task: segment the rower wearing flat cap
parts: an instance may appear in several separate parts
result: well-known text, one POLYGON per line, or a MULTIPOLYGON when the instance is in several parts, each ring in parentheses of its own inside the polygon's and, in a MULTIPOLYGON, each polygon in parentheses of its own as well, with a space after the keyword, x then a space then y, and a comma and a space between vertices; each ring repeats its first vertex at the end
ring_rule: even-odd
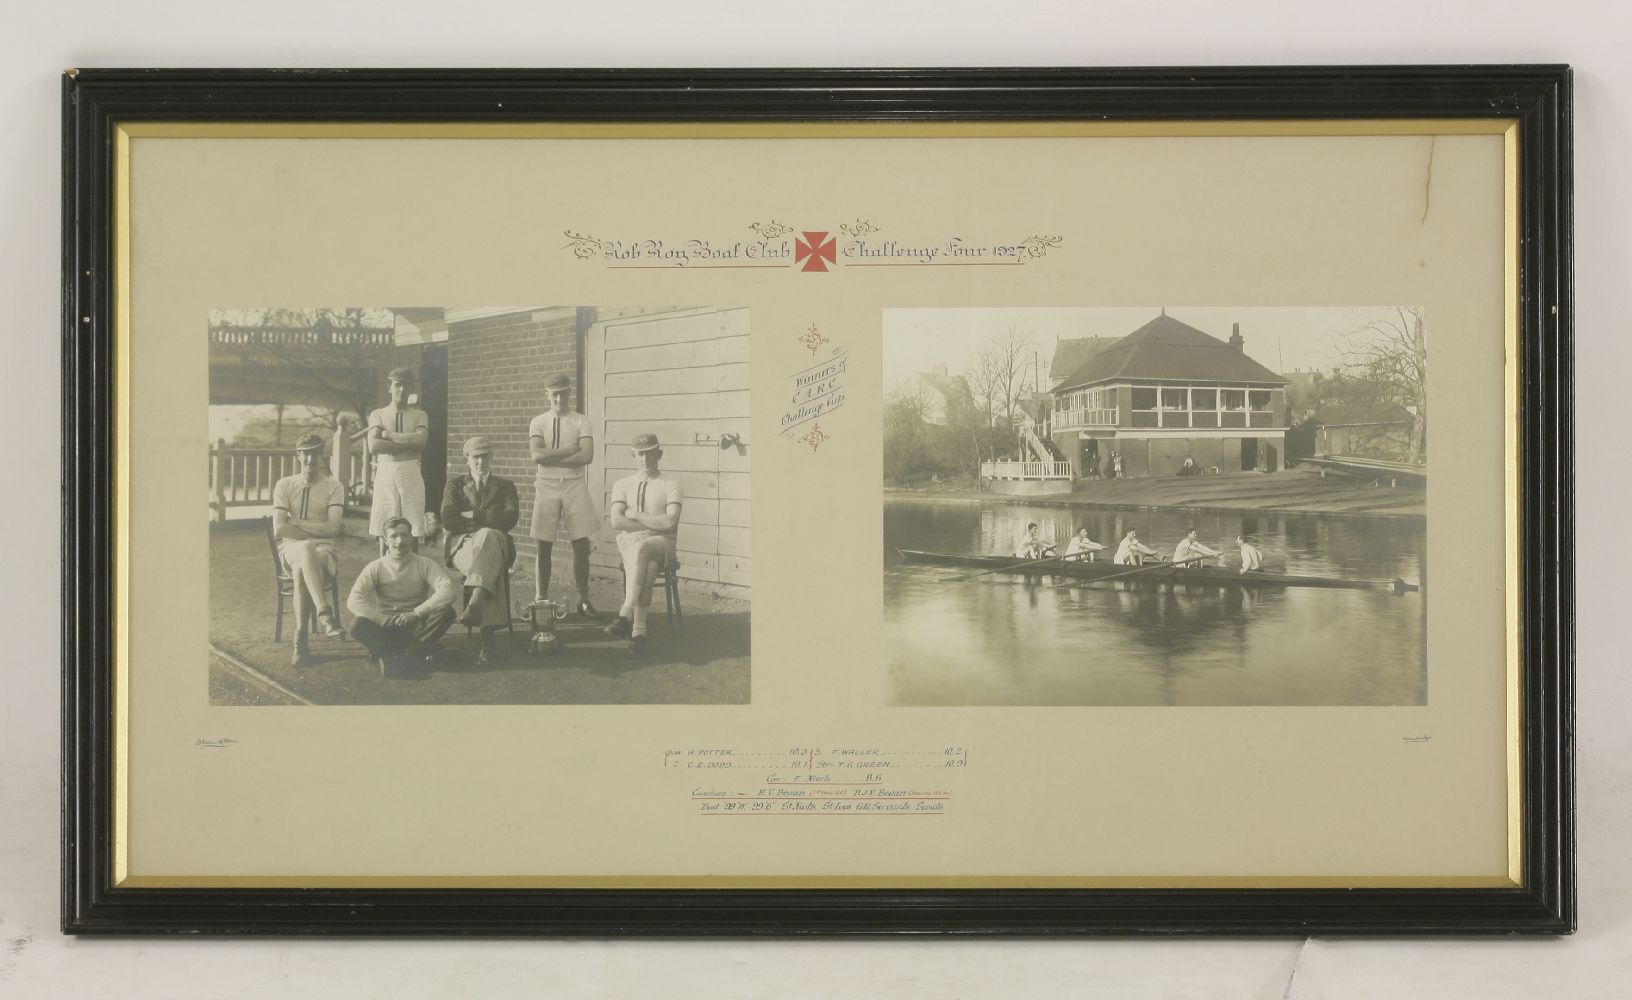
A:
POLYGON ((367 444, 377 461, 370 518, 370 534, 383 538, 383 525, 390 517, 403 516, 410 522, 414 549, 424 530, 425 512, 425 491, 420 458, 429 436, 429 418, 425 411, 409 406, 409 393, 418 378, 412 368, 400 367, 391 370, 387 378, 391 403, 370 413, 367 422, 367 444))
POLYGON ((574 580, 579 597, 577 610, 583 617, 594 617, 595 610, 589 601, 589 572, 590 538, 601 527, 601 520, 589 496, 584 473, 595 453, 589 420, 571 407, 572 380, 564 373, 556 373, 544 385, 551 409, 531 420, 529 427, 529 454, 537 468, 530 534, 537 543, 535 571, 535 599, 547 600, 551 574, 553 544, 564 525, 573 549, 574 580))
POLYGON ((508 571, 516 556, 516 547, 509 533, 519 521, 519 496, 514 482, 491 473, 492 445, 484 435, 468 437, 462 448, 469 472, 452 478, 446 483, 439 513, 446 530, 445 562, 463 577, 464 611, 458 621, 482 631, 481 661, 485 662, 495 654, 497 630, 509 625, 508 594, 505 587, 508 571))
POLYGON ((638 656, 645 654, 648 640, 647 617, 657 574, 665 569, 672 572, 676 567, 677 530, 684 498, 682 484, 658 471, 663 453, 655 433, 637 433, 631 443, 631 454, 641 470, 616 482, 612 489, 609 510, 611 527, 617 531, 617 544, 624 564, 626 593, 618 617, 606 631, 611 637, 630 639, 630 651, 638 656))

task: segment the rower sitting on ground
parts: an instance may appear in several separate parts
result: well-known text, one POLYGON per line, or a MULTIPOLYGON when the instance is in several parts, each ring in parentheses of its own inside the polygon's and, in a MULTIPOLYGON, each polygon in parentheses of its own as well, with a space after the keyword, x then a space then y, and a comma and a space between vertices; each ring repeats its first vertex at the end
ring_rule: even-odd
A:
POLYGON ((1142 565, 1146 556, 1158 556, 1157 550, 1144 545, 1137 540, 1136 531, 1129 530, 1120 544, 1114 558, 1115 565, 1142 565))
POLYGON ((1045 542, 1041 537, 1039 531, 1039 526, 1036 522, 1032 522, 1027 525, 1026 533, 1021 539, 1014 553, 1017 558, 1034 561, 1052 558, 1056 556, 1056 547, 1045 542))
POLYGON ((1089 561, 1094 561, 1094 553, 1105 550, 1105 546, 1092 540, 1089 536, 1088 529, 1082 528, 1069 542, 1065 555, 1066 560, 1089 561))
POLYGON ((422 662, 432 662, 437 644, 454 621, 455 584, 436 561, 412 552, 411 522, 403 516, 393 516, 381 526, 387 554, 366 565, 355 580, 347 604, 355 617, 351 635, 366 647, 371 664, 377 665, 383 677, 401 677, 418 670, 422 662))
POLYGON ((1175 548, 1173 559, 1173 563, 1187 563, 1197 566, 1203 566, 1205 557, 1216 557, 1220 555, 1218 551, 1210 548, 1197 541, 1197 529, 1191 528, 1185 538, 1180 541, 1175 548))
POLYGON ((1244 575, 1249 572, 1260 572, 1262 568, 1262 557, 1258 548, 1249 540, 1243 536, 1239 535, 1235 539, 1240 548, 1242 566, 1239 574, 1244 575))

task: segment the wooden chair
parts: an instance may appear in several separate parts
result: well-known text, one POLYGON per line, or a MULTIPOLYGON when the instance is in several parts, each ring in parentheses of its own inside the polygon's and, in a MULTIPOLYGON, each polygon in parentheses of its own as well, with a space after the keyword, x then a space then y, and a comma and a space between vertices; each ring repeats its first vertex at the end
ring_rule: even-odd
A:
MULTIPOLYGON (((677 573, 679 568, 678 558, 660 568, 652 583, 654 587, 661 586, 664 592, 666 609, 671 629, 677 631, 682 622, 682 613, 679 594, 677 573)), ((623 569, 622 578, 626 591, 627 585, 627 570, 623 569)))
MULTIPOLYGON (((279 551, 271 517, 264 517, 262 521, 270 549, 275 577, 276 603, 274 641, 280 643, 285 612, 284 601, 289 598, 291 605, 288 613, 295 613, 298 621, 298 610, 303 602, 309 602, 309 595, 302 589, 297 589, 291 573, 285 567, 279 551)), ((342 606, 339 601, 337 578, 332 574, 325 574, 334 613, 338 616, 342 606)), ((316 616, 315 612, 307 617, 307 634, 316 634, 316 616)))

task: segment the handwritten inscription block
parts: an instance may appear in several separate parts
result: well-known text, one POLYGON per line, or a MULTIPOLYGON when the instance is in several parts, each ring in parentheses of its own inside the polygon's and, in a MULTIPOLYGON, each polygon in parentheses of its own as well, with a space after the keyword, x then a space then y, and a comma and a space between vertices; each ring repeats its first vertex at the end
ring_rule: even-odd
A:
POLYGON ((927 750, 894 750, 886 747, 800 745, 777 751, 706 747, 678 748, 664 751, 663 768, 690 775, 684 799, 699 816, 733 815, 822 816, 849 815, 944 815, 955 793, 947 778, 964 772, 970 759, 966 746, 956 745, 927 750))

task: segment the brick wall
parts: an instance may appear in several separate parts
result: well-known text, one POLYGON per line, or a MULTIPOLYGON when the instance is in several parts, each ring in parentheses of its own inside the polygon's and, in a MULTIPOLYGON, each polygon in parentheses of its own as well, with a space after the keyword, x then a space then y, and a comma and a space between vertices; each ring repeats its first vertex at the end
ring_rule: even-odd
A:
MULTIPOLYGON (((449 323, 448 454, 450 477, 467 472, 461 448, 466 438, 479 433, 488 437, 493 446, 494 472, 516 483, 521 503, 521 518, 512 534, 521 550, 517 567, 530 575, 535 546, 527 533, 531 521, 535 465, 529 459, 527 429, 531 419, 549 408, 544 386, 552 374, 565 373, 574 379, 574 405, 581 410, 578 380, 578 338, 576 308, 562 307, 519 312, 449 323)), ((557 545, 555 580, 570 580, 570 546, 557 545)))

